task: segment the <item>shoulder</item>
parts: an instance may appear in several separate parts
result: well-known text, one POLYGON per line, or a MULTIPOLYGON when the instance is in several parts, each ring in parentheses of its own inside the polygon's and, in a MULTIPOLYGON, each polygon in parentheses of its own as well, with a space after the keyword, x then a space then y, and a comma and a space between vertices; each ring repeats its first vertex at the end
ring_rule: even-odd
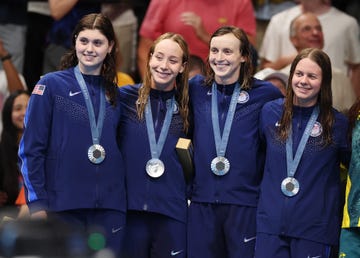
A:
POLYGON ((332 108, 336 123, 345 124, 347 125, 349 121, 348 122, 348 117, 341 112, 337 110, 334 108, 332 108))
POLYGON ((197 75, 190 79, 189 82, 189 91, 190 97, 194 97, 198 93, 205 91, 209 91, 207 90, 210 88, 206 87, 205 81, 205 77, 201 75, 197 75))
POLYGON ((73 72, 73 68, 70 69, 52 72, 46 74, 41 77, 34 87, 32 94, 43 96, 58 95, 68 94, 70 89, 72 89, 77 83, 75 76, 73 72))
MULTIPOLYGON (((342 22, 345 21, 349 22, 347 23, 352 23, 357 25, 357 23, 356 19, 352 16, 340 10, 335 7, 331 7, 331 9, 325 14, 323 16, 328 18, 332 17, 331 18, 337 17, 335 18, 339 19, 337 18, 341 19, 342 22)), ((320 18, 322 17, 321 15, 320 18)))
POLYGON ((39 82, 47 81, 51 81, 60 79, 75 78, 74 71, 73 73, 74 69, 73 68, 69 68, 69 69, 52 72, 50 72, 44 75, 40 78, 39 82))
POLYGON ((123 86, 118 89, 120 94, 121 98, 127 98, 129 96, 137 96, 138 94, 139 88, 140 88, 142 84, 135 84, 133 85, 127 85, 123 86))
POLYGON ((284 103, 284 99, 282 98, 277 98, 279 99, 272 100, 268 102, 265 103, 262 109, 263 111, 264 112, 278 110, 282 110, 283 108, 284 103))
POLYGON ((255 78, 253 78, 252 87, 253 90, 258 92, 262 95, 268 95, 273 97, 274 98, 282 98, 283 96, 278 88, 269 82, 255 78))
POLYGON ((292 19, 296 16, 301 13, 301 9, 300 9, 299 5, 296 5, 296 6, 286 9, 272 16, 272 17, 270 20, 270 22, 283 22, 285 18, 287 21, 288 19, 292 19))
POLYGON ((195 75, 194 77, 189 80, 189 86, 198 85, 205 85, 205 77, 201 75, 195 75))

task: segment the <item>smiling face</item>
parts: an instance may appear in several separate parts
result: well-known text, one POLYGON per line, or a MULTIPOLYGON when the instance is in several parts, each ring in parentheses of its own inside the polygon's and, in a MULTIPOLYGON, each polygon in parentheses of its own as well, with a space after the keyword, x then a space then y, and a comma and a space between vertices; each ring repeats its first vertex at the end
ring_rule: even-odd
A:
POLYGON ((295 69, 294 74, 292 78, 292 89, 294 93, 294 97, 293 101, 294 105, 306 107, 312 106, 316 104, 321 87, 322 79, 322 70, 318 64, 309 58, 305 58, 300 60, 297 65, 295 69))
POLYGON ((25 94, 21 94, 15 98, 14 101, 12 109, 11 117, 12 121, 16 128, 21 129, 23 129, 24 125, 24 118, 25 114, 28 104, 29 99, 29 95, 25 94))
POLYGON ((75 44, 76 54, 79 61, 79 67, 82 73, 87 74, 95 75, 99 75, 101 71, 101 67, 105 58, 107 54, 111 52, 114 43, 109 41, 100 31, 96 29, 92 30, 86 29, 80 32, 77 37, 75 44))
POLYGON ((321 25, 319 20, 314 14, 310 13, 305 13, 296 18, 293 22, 292 29, 292 35, 290 39, 297 50, 300 51, 306 48, 315 48, 322 49, 324 45, 324 39, 321 25))
POLYGON ((223 84, 230 84, 234 83, 238 80, 240 72, 241 63, 245 60, 240 51, 240 40, 231 33, 229 33, 224 35, 218 36, 212 38, 210 44, 209 63, 215 74, 215 82, 223 84))
POLYGON ((149 62, 150 72, 152 77, 151 88, 166 91, 172 90, 175 86, 175 81, 178 74, 184 72, 183 52, 179 44, 171 39, 165 39, 157 43, 151 56, 149 62))

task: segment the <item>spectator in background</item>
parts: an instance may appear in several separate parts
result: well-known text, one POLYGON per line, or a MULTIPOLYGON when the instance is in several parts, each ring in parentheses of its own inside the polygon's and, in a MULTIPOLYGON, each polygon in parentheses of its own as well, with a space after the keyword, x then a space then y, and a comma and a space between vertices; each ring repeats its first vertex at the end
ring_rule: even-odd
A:
POLYGON ((148 50, 153 42, 159 35, 168 31, 172 31, 181 34, 189 45, 190 53, 199 56, 205 61, 208 54, 208 42, 212 33, 219 27, 225 25, 233 25, 243 29, 248 36, 251 43, 255 46, 256 25, 254 11, 251 0, 228 0, 220 1, 214 0, 210 1, 206 0, 181 0, 177 1, 167 0, 151 0, 145 17, 143 21, 139 32, 138 57, 137 61, 139 73, 142 79, 144 73, 148 50))
POLYGON ((189 60, 189 80, 198 74, 205 76, 206 72, 206 68, 205 63, 199 56, 194 55, 190 55, 189 60))
POLYGON ((137 35, 137 30, 138 26, 137 19, 131 7, 130 3, 123 1, 119 2, 121 3, 103 3, 101 7, 101 12, 111 20, 113 25, 116 36, 119 43, 118 65, 119 65, 118 69, 122 72, 133 76, 135 75, 136 65, 136 57, 137 35))
POLYGON ((27 22, 27 28, 26 37, 24 65, 23 74, 25 79, 30 93, 40 77, 43 73, 43 68, 44 54, 46 46, 47 36, 53 22, 53 19, 50 15, 50 10, 48 1, 28 1, 27 22))
MULTIPOLYGON (((324 36, 320 22, 315 14, 309 12, 307 13, 300 14, 293 19, 289 27, 289 38, 298 53, 304 49, 312 47, 314 48, 323 49, 324 45, 324 36)), ((332 67, 332 82, 331 80, 332 91, 333 107, 342 112, 345 112, 352 106, 356 99, 355 93, 350 80, 345 74, 335 67, 332 67)), ((260 79, 265 75, 269 78, 280 78, 284 74, 288 76, 290 72, 290 65, 289 65, 278 71, 271 68, 266 68, 257 72, 254 76, 260 79)), ((296 55, 287 57, 290 59, 294 59, 296 55)))
MULTIPOLYGON (((3 70, 0 70, 0 110, 2 110, 4 100, 8 97, 9 93, 13 93, 17 90, 26 89, 25 81, 22 75, 17 70, 12 62, 12 55, 5 48, 2 39, 0 39, 0 57, 2 65, 3 70)), ((0 132, 2 128, 2 122, 0 122, 0 132)), ((0 117, 0 121, 2 121, 1 116, 0 117)))
POLYGON ((339 69, 345 74, 349 76, 354 89, 357 96, 360 96, 360 42, 359 25, 355 18, 331 6, 330 0, 300 0, 298 5, 288 9, 273 16, 268 25, 259 51, 259 55, 261 59, 261 68, 269 67, 278 70, 290 64, 294 56, 297 52, 289 39, 289 28, 292 20, 301 13, 310 12, 314 13, 319 19, 323 29, 324 37, 324 46, 323 51, 329 55, 333 67, 339 69))
POLYGON ((62 56, 71 49, 71 34, 79 20, 85 15, 91 13, 99 13, 101 9, 101 5, 100 2, 91 2, 75 0, 48 0, 49 3, 50 13, 54 21, 47 36, 47 46, 45 50, 42 74, 58 70, 62 56))
MULTIPOLYGON (((4 46, 9 52, 13 58, 12 60, 15 67, 19 73, 23 73, 25 44, 26 40, 27 14, 27 4, 28 0, 0 0, 0 36, 3 42, 4 46)), ((3 69, 1 65, 0 63, 0 69, 3 69)))
POLYGON ((284 97, 286 95, 286 91, 288 80, 288 74, 287 74, 284 72, 270 68, 264 68, 256 73, 254 76, 256 78, 262 80, 268 81, 270 82, 280 90, 284 97))
POLYGON ((2 211, 7 207, 9 213, 4 215, 9 216, 17 211, 15 202, 18 196, 23 180, 18 165, 18 148, 20 139, 24 129, 24 118, 30 95, 26 90, 18 90, 9 95, 6 100, 2 112, 2 119, 3 129, 1 133, 0 150, 0 206, 2 211))

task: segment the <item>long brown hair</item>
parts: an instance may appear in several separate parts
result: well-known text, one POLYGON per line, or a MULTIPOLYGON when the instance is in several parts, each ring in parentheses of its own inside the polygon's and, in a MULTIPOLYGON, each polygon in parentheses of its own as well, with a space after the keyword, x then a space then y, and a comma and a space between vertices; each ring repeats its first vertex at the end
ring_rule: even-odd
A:
MULTIPOLYGON (((239 51, 245 60, 245 62, 241 64, 240 73, 238 81, 242 89, 247 90, 251 88, 253 66, 252 63, 251 45, 245 32, 241 29, 237 27, 233 26, 223 26, 216 30, 212 35, 210 39, 209 46, 210 47, 211 40, 215 37, 222 36, 230 33, 234 35, 240 42, 240 47, 239 51)), ((210 87, 215 79, 215 75, 214 71, 210 68, 209 60, 207 60, 206 65, 207 70, 205 82, 210 87)))
POLYGON ((189 125, 189 121, 188 117, 189 111, 188 104, 189 100, 188 91, 188 76, 189 70, 188 66, 189 54, 188 46, 186 42, 182 36, 178 34, 170 32, 168 32, 158 37, 151 47, 149 51, 148 56, 147 67, 142 85, 139 90, 139 96, 137 102, 137 112, 139 119, 143 119, 143 116, 148 97, 150 93, 152 78, 149 62, 151 57, 154 52, 156 45, 163 40, 170 39, 177 43, 183 51, 183 55, 182 62, 184 66, 184 71, 178 74, 176 78, 176 88, 175 99, 179 104, 179 108, 180 114, 183 119, 184 127, 184 131, 187 132, 189 125))
POLYGON ((67 69, 76 66, 78 63, 78 59, 76 55, 75 45, 76 39, 80 32, 87 29, 92 30, 98 29, 106 38, 109 42, 109 44, 114 43, 114 45, 110 53, 106 55, 106 57, 103 62, 102 68, 100 73, 104 79, 104 85, 106 93, 109 98, 111 104, 116 105, 116 98, 115 98, 117 87, 117 80, 116 59, 118 48, 118 44, 111 21, 105 16, 101 14, 96 13, 92 13, 84 16, 78 23, 75 28, 72 35, 72 46, 69 52, 64 55, 61 60, 60 69, 67 69))
POLYGON ((332 72, 331 63, 330 59, 326 53, 319 49, 313 48, 308 48, 303 50, 299 53, 291 64, 290 73, 284 106, 284 110, 280 121, 279 132, 280 139, 284 141, 286 140, 289 134, 290 127, 293 115, 293 100, 295 96, 292 87, 292 79, 294 75, 297 65, 303 58, 308 58, 318 64, 322 71, 322 80, 317 102, 319 106, 320 113, 319 114, 319 120, 323 128, 323 141, 326 146, 332 142, 332 128, 334 121, 334 115, 332 109, 332 93, 331 88, 332 72))

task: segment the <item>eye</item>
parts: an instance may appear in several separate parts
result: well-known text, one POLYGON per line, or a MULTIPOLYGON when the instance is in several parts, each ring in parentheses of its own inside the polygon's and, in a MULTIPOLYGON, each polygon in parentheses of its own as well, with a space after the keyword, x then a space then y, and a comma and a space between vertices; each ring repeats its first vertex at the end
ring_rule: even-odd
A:
POLYGON ((177 64, 179 61, 176 59, 171 59, 169 60, 171 64, 177 64))
POLYGON ((311 31, 311 27, 309 26, 305 26, 303 29, 304 32, 308 32, 311 31))
POLYGON ((163 60, 163 56, 159 55, 158 55, 153 56, 157 59, 156 60, 160 61, 163 60))
POLYGON ((294 74, 295 76, 300 77, 304 74, 303 73, 299 71, 296 71, 294 74))
POLYGON ((84 45, 88 43, 89 42, 87 38, 80 38, 79 41, 82 42, 80 43, 84 45))
POLYGON ((104 43, 100 40, 95 40, 93 41, 94 45, 98 47, 102 45, 104 43))
POLYGON ((22 110, 22 106, 21 105, 17 105, 13 107, 13 111, 18 111, 22 110))
POLYGON ((214 54, 218 53, 218 49, 216 48, 212 48, 211 47, 210 52, 214 54))
POLYGON ((317 75, 315 74, 309 74, 309 78, 314 80, 317 79, 317 75))
POLYGON ((227 54, 227 55, 232 53, 233 51, 230 49, 224 49, 224 53, 227 54))

